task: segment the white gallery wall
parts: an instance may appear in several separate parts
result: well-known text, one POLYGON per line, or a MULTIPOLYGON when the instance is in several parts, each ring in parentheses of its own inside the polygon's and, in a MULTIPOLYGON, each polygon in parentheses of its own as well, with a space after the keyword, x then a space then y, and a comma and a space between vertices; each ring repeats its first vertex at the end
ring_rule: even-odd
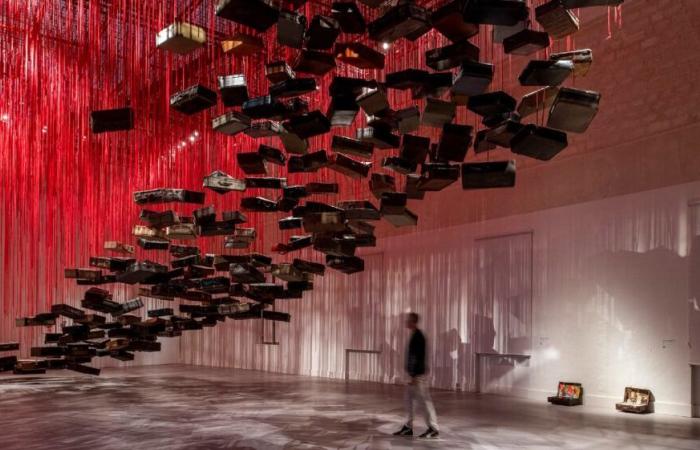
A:
POLYGON ((278 309, 291 312, 293 322, 263 329, 261 321, 227 322, 219 327, 184 336, 180 346, 180 361, 185 363, 244 368, 336 378, 345 377, 347 349, 375 351, 379 354, 352 353, 347 357, 350 378, 393 383, 403 380, 403 354, 407 335, 400 316, 409 309, 419 313, 429 340, 432 383, 436 388, 476 390, 476 352, 531 354, 530 361, 518 363, 508 358, 488 358, 482 366, 480 390, 498 392, 544 400, 559 380, 583 383, 587 403, 611 408, 621 399, 625 386, 649 387, 656 396, 656 412, 691 415, 690 323, 699 323, 700 312, 691 286, 700 284, 700 244, 691 252, 692 237, 700 232, 700 209, 688 205, 700 197, 700 183, 694 183, 428 232, 383 239, 366 257, 366 273, 350 276, 334 273, 316 279, 317 289, 301 299, 278 304, 278 309), (277 341, 278 345, 261 345, 261 341, 277 341))

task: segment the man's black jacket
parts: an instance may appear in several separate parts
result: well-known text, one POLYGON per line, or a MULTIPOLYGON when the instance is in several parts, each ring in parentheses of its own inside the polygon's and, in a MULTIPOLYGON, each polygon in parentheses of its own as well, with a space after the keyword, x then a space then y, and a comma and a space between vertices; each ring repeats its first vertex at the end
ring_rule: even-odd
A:
POLYGON ((426 344, 424 334, 417 328, 413 333, 409 342, 406 360, 406 370, 411 377, 415 377, 426 373, 426 344))

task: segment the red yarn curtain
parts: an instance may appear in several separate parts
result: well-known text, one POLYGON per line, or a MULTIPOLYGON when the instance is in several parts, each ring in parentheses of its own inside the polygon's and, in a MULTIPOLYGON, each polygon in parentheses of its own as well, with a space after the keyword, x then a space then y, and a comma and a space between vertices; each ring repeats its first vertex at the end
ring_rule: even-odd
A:
MULTIPOLYGON (((278 59, 293 60, 296 51, 277 46, 275 27, 263 35, 267 47, 258 55, 240 58, 223 52, 219 42, 236 31, 252 31, 215 16, 215 0, 138 1, 134 0, 4 0, 0 6, 0 165, 2 212, 0 219, 0 291, 1 299, 0 341, 22 340, 24 354, 44 330, 14 328, 14 318, 48 311, 52 303, 77 304, 85 289, 63 279, 63 268, 86 266, 89 256, 102 254, 105 239, 132 243, 131 230, 138 218, 139 208, 132 201, 132 191, 160 187, 201 188, 202 178, 217 168, 237 177, 244 176, 235 163, 236 152, 256 150, 260 143, 281 147, 277 137, 254 140, 242 135, 234 138, 212 132, 211 119, 224 112, 223 104, 191 117, 169 110, 169 96, 198 82, 215 90, 217 75, 245 73, 251 97, 268 93, 263 64, 278 59), (155 33, 176 20, 187 21, 207 29, 207 46, 184 57, 155 48, 155 33), (135 130, 95 135, 89 131, 89 111, 129 106, 135 110, 135 130)), ((386 72, 424 65, 424 51, 449 43, 439 33, 432 31, 414 43, 403 40, 386 50, 386 72)), ((498 63, 492 89, 509 89, 516 72, 511 59, 503 57, 501 45, 492 45, 490 27, 485 27, 473 41, 482 48, 482 60, 498 63)), ((316 174, 290 174, 288 184, 302 184, 311 181, 336 181, 342 186, 340 195, 317 197, 323 201, 370 197, 366 180, 352 180, 325 169, 316 174)), ((251 214, 248 223, 258 230, 258 238, 250 250, 268 253, 273 243, 287 241, 291 233, 278 231, 277 220, 285 214, 251 214)), ((320 89, 308 98, 311 109, 327 110, 330 74, 318 80, 320 89)), ((207 192, 207 203, 216 205, 218 211, 238 209, 241 194, 232 193, 221 196, 207 192)), ((361 70, 339 63, 335 74, 384 80, 381 71, 361 70)), ((334 128, 333 133, 311 139, 311 150, 329 149, 331 134, 354 136, 354 128, 334 128)), ((391 91, 390 102, 397 109, 424 102, 411 100, 410 93, 391 91)), ((308 17, 330 11, 330 1, 312 1, 302 8, 308 17)), ((207 252, 223 252, 223 238, 202 238, 197 243, 207 252)), ((456 122, 481 127, 479 120, 460 106, 456 122)), ((136 249, 139 259, 165 260, 165 255, 136 249)), ((131 293, 129 287, 109 286, 121 301, 131 293)), ((378 151, 372 169, 381 172, 381 159, 391 152, 378 151)), ((573 39, 555 43, 554 50, 574 48, 573 39)), ((368 21, 376 17, 379 10, 360 6, 368 21)), ((419 134, 437 139, 438 130, 422 127, 419 134)), ((272 167, 270 176, 287 176, 284 168, 272 167)), ((192 206, 175 206, 178 213, 190 215, 192 206)), ((338 41, 357 40, 356 36, 342 35, 338 41)), ((354 125, 361 127, 365 120, 360 114, 354 125)), ((441 2, 418 2, 431 7, 441 2)), ((271 195, 261 191, 244 195, 271 195)))

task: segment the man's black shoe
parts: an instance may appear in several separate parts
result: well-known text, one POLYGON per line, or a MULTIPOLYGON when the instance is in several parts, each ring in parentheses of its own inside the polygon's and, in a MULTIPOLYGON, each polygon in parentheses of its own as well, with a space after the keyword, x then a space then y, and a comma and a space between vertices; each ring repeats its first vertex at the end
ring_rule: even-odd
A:
POLYGON ((432 428, 428 428, 424 433, 419 436, 420 438, 429 439, 434 439, 439 437, 439 432, 436 430, 432 428))
POLYGON ((412 428, 407 426, 408 425, 404 425, 401 430, 398 431, 392 434, 395 436, 413 436, 413 432, 412 428))

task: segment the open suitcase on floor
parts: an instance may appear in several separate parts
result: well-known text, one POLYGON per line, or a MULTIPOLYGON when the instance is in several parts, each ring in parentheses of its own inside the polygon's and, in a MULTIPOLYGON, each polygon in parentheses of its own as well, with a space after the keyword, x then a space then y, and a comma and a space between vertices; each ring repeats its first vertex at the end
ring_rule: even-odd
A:
POLYGON ((654 397, 650 390, 631 387, 625 387, 624 401, 616 404, 616 409, 620 411, 642 414, 653 412, 653 407, 654 397))
POLYGON ((557 395, 548 397, 548 402, 557 405, 572 406, 583 405, 583 389, 581 383, 563 382, 559 382, 558 386, 557 395))

